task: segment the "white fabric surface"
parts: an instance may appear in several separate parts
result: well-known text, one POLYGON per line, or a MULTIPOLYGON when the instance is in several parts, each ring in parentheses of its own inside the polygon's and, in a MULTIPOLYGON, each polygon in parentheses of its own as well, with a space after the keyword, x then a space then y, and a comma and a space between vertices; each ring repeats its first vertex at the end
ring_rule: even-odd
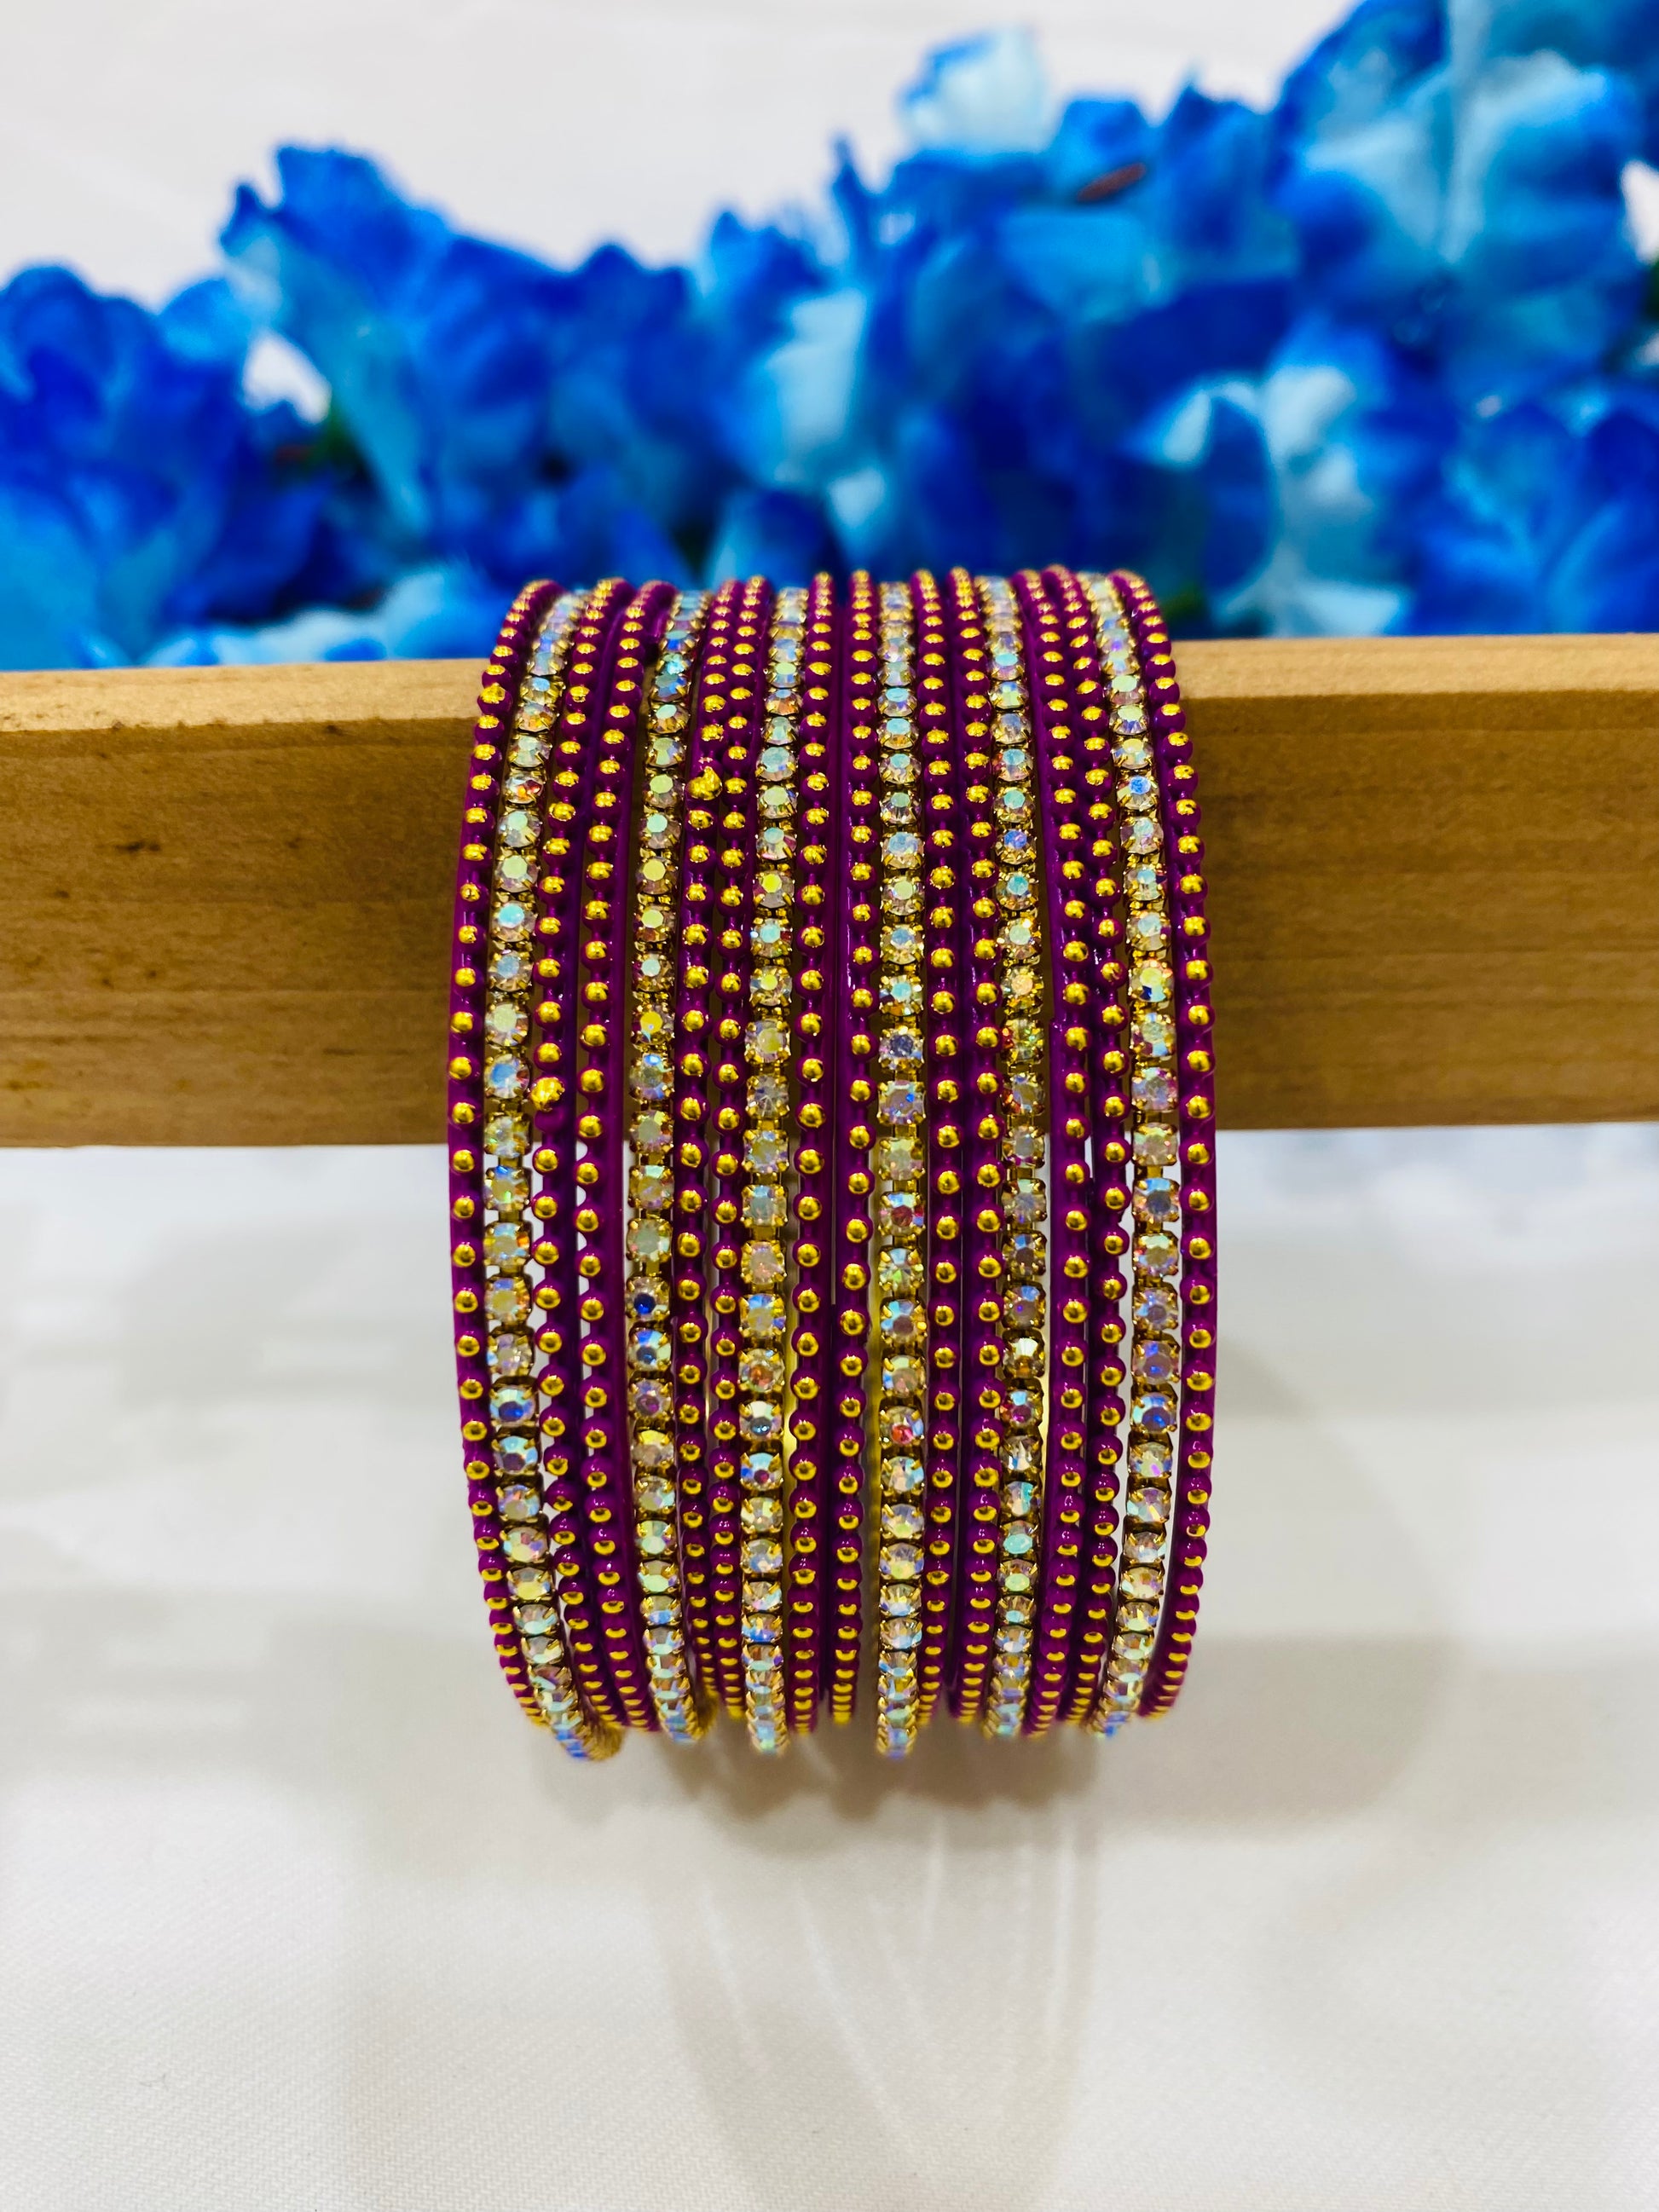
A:
POLYGON ((763 1768, 732 1737, 690 1754, 634 1742, 607 1768, 579 1771, 519 1718, 495 1676, 471 1569, 452 1426, 438 1152, 0 1155, 0 2196, 28 2212, 633 2212, 633 2208, 1014 2208, 1070 2212, 1530 2212, 1650 2207, 1659 2187, 1659 1132, 1603 1130, 1232 1139, 1224 1146, 1224 1322, 1216 1539, 1201 1645, 1177 1714, 1117 1742, 994 1747, 946 1729, 902 1773, 877 1764, 861 1728, 763 1768))

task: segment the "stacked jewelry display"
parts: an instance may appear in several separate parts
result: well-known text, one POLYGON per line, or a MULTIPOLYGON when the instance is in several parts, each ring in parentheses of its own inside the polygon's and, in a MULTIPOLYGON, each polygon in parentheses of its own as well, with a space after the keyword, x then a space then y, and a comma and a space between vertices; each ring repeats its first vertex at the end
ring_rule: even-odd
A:
POLYGON ((1216 1310, 1213 1042, 1203 848, 1194 769, 1166 629, 1139 578, 1048 572, 774 590, 761 578, 709 592, 527 586, 486 667, 466 793, 454 932, 448 1072, 451 1261, 463 1445, 476 1543, 501 1665, 522 1709, 580 1759, 608 1756, 632 1728, 695 1741, 724 1709, 766 1754, 869 1700, 878 1748, 902 1758, 939 1706, 994 1737, 1041 1734, 1062 1719, 1104 1735, 1173 1705, 1191 1655, 1208 1535, 1216 1310))

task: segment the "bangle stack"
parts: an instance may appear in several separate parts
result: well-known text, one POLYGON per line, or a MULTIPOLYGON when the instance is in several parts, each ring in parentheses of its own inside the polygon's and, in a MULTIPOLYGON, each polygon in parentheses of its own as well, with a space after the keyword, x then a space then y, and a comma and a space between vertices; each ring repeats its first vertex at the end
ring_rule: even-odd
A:
POLYGON ((722 1707, 768 1754, 871 1698, 878 1749, 902 1758, 939 1707, 998 1738, 1076 1723, 1100 1735, 1170 1710, 1189 1664, 1209 1531, 1217 1301, 1212 980, 1196 776, 1166 628, 1139 578, 1048 572, 773 588, 760 578, 707 592, 527 586, 486 665, 463 816, 448 1042, 451 1261, 464 1460, 480 1568, 500 1662, 519 1705, 577 1758, 608 1756, 629 1729, 695 1741, 722 1707))

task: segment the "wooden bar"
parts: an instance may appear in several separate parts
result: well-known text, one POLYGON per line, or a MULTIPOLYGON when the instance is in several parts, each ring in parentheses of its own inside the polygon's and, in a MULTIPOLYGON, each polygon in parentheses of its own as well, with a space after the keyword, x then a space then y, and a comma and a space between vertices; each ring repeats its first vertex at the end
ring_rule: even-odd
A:
MULTIPOLYGON (((1181 649, 1206 803, 1224 1122, 1237 1127, 1623 1120, 1659 1115, 1659 639, 1646 637, 1199 643, 1181 649)), ((0 1140, 15 1145, 434 1142, 441 1135, 446 944, 456 830, 476 671, 455 663, 0 675, 0 868, 9 916, 0 955, 0 1140)))

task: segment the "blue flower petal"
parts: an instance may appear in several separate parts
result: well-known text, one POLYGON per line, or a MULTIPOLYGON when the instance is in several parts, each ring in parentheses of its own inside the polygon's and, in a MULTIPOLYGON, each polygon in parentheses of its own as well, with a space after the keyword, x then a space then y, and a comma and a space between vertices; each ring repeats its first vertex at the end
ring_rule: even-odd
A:
POLYGON ((1041 151, 1051 136, 1051 106, 1042 67, 1034 44, 1024 32, 1005 31, 939 48, 930 56, 917 82, 901 96, 901 110, 915 146, 973 159, 1041 151))
POLYGON ((843 151, 823 223, 718 218, 696 267, 651 269, 615 245, 564 270, 455 229, 354 155, 284 149, 274 200, 241 191, 224 234, 227 275, 187 289, 157 313, 96 295, 64 271, 27 271, 0 294, 0 659, 85 661, 480 651, 523 575, 806 574, 817 566, 1127 562, 1147 572, 1191 631, 1606 624, 1653 618, 1659 298, 1629 239, 1623 182, 1659 119, 1659 0, 1364 0, 1288 78, 1270 114, 1186 88, 1156 124, 1128 100, 1078 99, 1056 118, 1030 42, 1009 33, 940 50, 902 101, 911 149, 884 180, 866 180, 843 151), (296 410, 264 374, 281 338, 315 373, 296 410))
POLYGON ((743 489, 730 495, 705 570, 711 581, 764 574, 778 584, 804 584, 822 568, 836 567, 837 549, 819 503, 788 491, 743 489))

